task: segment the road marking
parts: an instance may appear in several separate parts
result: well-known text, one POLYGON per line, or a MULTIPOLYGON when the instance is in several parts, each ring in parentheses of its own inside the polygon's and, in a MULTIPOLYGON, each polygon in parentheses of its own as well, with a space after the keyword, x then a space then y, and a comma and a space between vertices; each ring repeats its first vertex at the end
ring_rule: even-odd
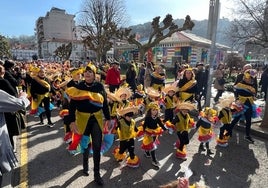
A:
POLYGON ((28 154, 27 141, 28 143, 27 135, 27 131, 26 129, 22 131, 21 138, 20 157, 20 188, 27 188, 28 186, 28 154))

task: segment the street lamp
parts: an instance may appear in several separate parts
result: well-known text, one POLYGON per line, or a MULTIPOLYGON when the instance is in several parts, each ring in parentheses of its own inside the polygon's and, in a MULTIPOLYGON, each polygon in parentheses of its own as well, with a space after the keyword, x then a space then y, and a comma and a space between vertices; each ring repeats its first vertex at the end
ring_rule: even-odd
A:
MULTIPOLYGON (((213 12, 213 16, 209 17, 213 20, 209 20, 212 22, 211 25, 211 39, 210 37, 211 42, 210 51, 209 68, 209 73, 207 85, 207 89, 205 101, 205 105, 206 107, 210 107, 211 97, 211 91, 213 72, 213 63, 215 59, 216 49, 216 36, 217 28, 219 13, 220 0, 216 0, 216 3, 211 5, 210 3, 210 6, 214 5, 214 8, 210 7, 212 12, 213 12)), ((210 14, 212 14, 211 12, 210 14)))
POLYGON ((75 47, 74 43, 77 42, 78 38, 77 35, 77 29, 74 18, 75 18, 77 14, 84 13, 89 13, 89 12, 84 10, 82 11, 78 11, 73 14, 73 18, 71 22, 71 26, 72 30, 71 32, 72 38, 71 37, 72 50, 71 57, 73 57, 73 60, 76 60, 76 53, 73 51, 75 50, 77 46, 75 47))

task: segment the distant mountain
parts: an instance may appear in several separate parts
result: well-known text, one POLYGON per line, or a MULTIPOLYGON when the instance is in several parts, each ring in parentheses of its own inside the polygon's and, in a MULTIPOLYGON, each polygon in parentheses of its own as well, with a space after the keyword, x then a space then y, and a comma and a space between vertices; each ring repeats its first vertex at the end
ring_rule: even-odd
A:
MULTIPOLYGON (((232 23, 229 19, 223 18, 221 19, 219 19, 218 24, 216 38, 217 36, 216 42, 221 44, 226 45, 231 47, 231 41, 230 41, 226 32, 228 31, 232 23)), ((149 36, 151 31, 151 22, 145 22, 147 23, 131 26, 130 29, 131 27, 133 33, 135 33, 139 34, 141 39, 150 37, 149 36)), ((207 34, 208 20, 202 20, 200 21, 194 20, 192 21, 196 24, 195 25, 192 31, 187 31, 202 37, 207 38, 207 34)), ((180 27, 183 25, 184 21, 184 19, 177 19, 173 21, 180 27)))

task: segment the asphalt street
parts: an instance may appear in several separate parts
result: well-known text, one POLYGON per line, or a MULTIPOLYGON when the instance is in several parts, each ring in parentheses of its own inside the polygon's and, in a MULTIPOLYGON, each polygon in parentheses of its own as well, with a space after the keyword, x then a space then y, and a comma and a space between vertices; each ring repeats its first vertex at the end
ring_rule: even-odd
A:
MULTIPOLYGON (((208 187, 233 188, 268 188, 268 183, 267 179, 268 173, 268 159, 267 155, 268 147, 267 130, 260 130, 258 123, 254 123, 252 127, 255 132, 253 132, 254 144, 250 144, 244 140, 244 127, 242 126, 236 128, 233 136, 230 140, 228 147, 224 148, 217 146, 214 139, 211 143, 211 148, 214 154, 208 157, 205 152, 198 152, 199 143, 196 130, 190 131, 190 142, 187 146, 187 151, 188 155, 187 160, 181 160, 175 157, 175 150, 173 145, 177 138, 175 134, 170 135, 166 131, 160 138, 161 143, 156 152, 157 157, 161 165, 158 169, 151 164, 151 159, 144 157, 143 151, 140 148, 142 142, 135 140, 135 153, 141 158, 141 163, 139 167, 134 169, 123 165, 115 161, 112 154, 113 148, 119 144, 115 141, 113 147, 101 157, 101 174, 105 183, 104 187, 114 188, 137 187, 158 187, 159 185, 167 183, 185 175, 185 169, 190 169, 193 173, 189 180, 192 183, 202 180, 208 187)), ((63 187, 77 188, 88 187, 97 187, 93 181, 92 158, 90 158, 90 175, 87 177, 82 175, 82 154, 73 156, 66 151, 67 146, 63 141, 64 130, 62 120, 59 118, 57 110, 53 110, 53 115, 52 120, 56 123, 55 127, 51 128, 38 124, 39 119, 35 117, 29 116, 28 119, 27 131, 18 138, 18 143, 17 154, 20 164, 18 168, 4 177, 4 187, 29 187, 34 188, 63 187)), ((215 130, 216 135, 218 130, 215 130)))

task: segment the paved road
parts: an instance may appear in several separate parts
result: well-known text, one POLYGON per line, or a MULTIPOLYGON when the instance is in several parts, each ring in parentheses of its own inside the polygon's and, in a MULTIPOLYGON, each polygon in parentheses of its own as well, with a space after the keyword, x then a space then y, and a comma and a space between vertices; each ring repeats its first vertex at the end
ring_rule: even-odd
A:
MULTIPOLYGON (((268 187, 268 183, 267 179, 268 173, 268 159, 267 154, 268 144, 268 140, 255 137, 256 141, 254 145, 248 143, 243 139, 244 135, 244 131, 236 131, 227 148, 222 148, 216 147, 214 141, 210 144, 215 154, 210 157, 206 156, 205 153, 198 153, 198 144, 196 131, 192 131, 190 144, 187 146, 188 158, 185 162, 179 159, 174 156, 173 144, 176 140, 176 136, 166 133, 160 138, 161 144, 157 152, 157 156, 160 161, 161 165, 159 169, 152 166, 150 159, 144 157, 142 152, 139 147, 141 143, 136 140, 136 153, 141 159, 141 164, 139 168, 133 169, 126 167, 122 168, 114 159, 111 153, 112 149, 103 156, 101 162, 101 173, 105 182, 105 187, 157 187, 162 184, 166 183, 184 175, 184 171, 185 167, 189 167, 194 173, 190 178, 191 182, 199 181, 202 177, 209 187, 215 187, 228 188, 232 187, 239 188, 254 187, 263 188, 268 187)), ((12 175, 12 187, 34 187, 38 188, 59 187, 69 187, 73 188, 90 187, 96 187, 93 181, 93 174, 90 170, 90 177, 83 176, 81 171, 82 167, 81 163, 82 159, 82 155, 72 156, 66 151, 66 145, 62 140, 64 132, 62 122, 54 110, 52 119, 57 125, 53 128, 49 128, 44 126, 38 125, 38 118, 29 117, 29 123, 27 129, 27 135, 23 135, 18 141, 24 143, 27 138, 28 157, 27 164, 23 165, 15 170, 12 175), (20 183, 19 177, 24 181, 20 183)), ((18 147, 18 155, 21 161, 25 156, 20 157, 21 151, 18 147)), ((114 147, 118 144, 115 142, 114 147)))
MULTIPOLYGON (((197 140, 197 134, 194 130, 190 133, 191 137, 190 143, 187 147, 188 155, 186 162, 176 158, 174 154, 173 144, 177 138, 175 134, 171 135, 165 133, 160 139, 161 144, 157 152, 157 156, 161 164, 161 168, 156 168, 151 165, 151 160, 143 156, 143 152, 140 148, 141 143, 136 140, 136 153, 141 159, 141 164, 139 168, 133 169, 126 167, 122 167, 114 159, 112 155, 112 149, 101 157, 101 173, 105 182, 105 187, 157 187, 184 175, 184 168, 190 168, 193 173, 190 179, 191 182, 199 181, 202 177, 208 187, 233 188, 268 188, 268 159, 267 155, 268 143, 268 131, 259 128, 257 123, 253 125, 255 144, 249 144, 243 139, 244 135, 244 127, 237 128, 227 148, 220 148, 215 145, 215 141, 211 142, 211 147, 215 154, 210 157, 198 152, 199 143, 197 140)), ((53 121, 57 123, 54 128, 38 125, 39 119, 29 116, 28 121, 27 132, 18 138, 18 142, 17 155, 21 164, 16 170, 4 178, 4 187, 31 187, 35 188, 62 187, 78 188, 85 187, 96 187, 93 181, 93 174, 91 169, 90 176, 86 177, 82 175, 82 155, 72 156, 65 150, 67 146, 62 140, 64 132, 62 120, 58 116, 58 112, 53 109, 53 121), (11 181, 12 186, 7 184, 11 181)), ((118 142, 115 142, 113 147, 117 146, 118 142)), ((264 104, 260 100, 259 104, 264 104)))

